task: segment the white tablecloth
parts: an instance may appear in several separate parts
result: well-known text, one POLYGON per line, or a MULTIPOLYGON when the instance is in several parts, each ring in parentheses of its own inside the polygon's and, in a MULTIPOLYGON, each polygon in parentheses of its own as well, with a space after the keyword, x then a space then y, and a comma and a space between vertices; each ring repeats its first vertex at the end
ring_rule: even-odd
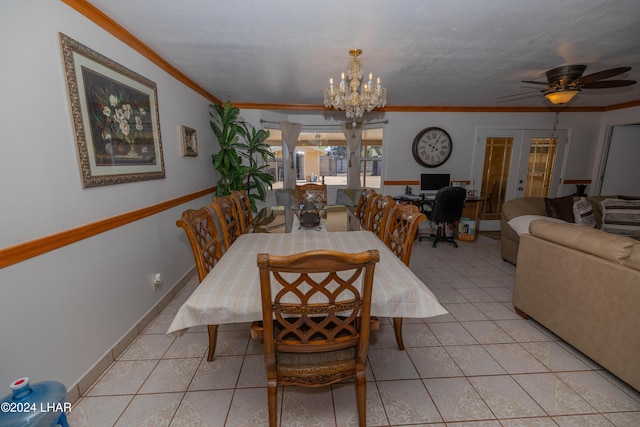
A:
POLYGON ((274 234, 264 233, 246 234, 239 237, 179 310, 166 333, 179 336, 192 326, 258 321, 262 319, 259 274, 257 266, 257 254, 262 253, 285 255, 317 249, 324 249, 348 252, 359 252, 370 249, 377 249, 380 253, 380 260, 375 269, 372 299, 371 315, 381 317, 398 317, 423 318, 445 314, 446 310, 419 278, 386 247, 382 241, 369 231, 333 232, 312 232, 274 234))

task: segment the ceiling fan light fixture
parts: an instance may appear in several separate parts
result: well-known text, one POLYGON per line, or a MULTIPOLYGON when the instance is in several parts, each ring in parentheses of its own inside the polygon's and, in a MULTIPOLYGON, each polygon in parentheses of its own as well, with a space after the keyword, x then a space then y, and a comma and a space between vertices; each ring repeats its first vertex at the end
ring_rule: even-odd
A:
POLYGON ((559 90, 546 93, 544 95, 552 104, 556 105, 560 105, 565 104, 569 102, 579 93, 580 93, 580 89, 565 89, 563 90, 559 90))

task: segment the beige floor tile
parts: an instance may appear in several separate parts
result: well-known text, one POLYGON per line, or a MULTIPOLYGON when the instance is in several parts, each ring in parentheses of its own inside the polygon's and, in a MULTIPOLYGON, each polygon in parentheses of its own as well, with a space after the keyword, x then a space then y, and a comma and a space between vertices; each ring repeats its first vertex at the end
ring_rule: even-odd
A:
POLYGON ((205 356, 208 349, 208 333, 187 333, 176 338, 166 353, 165 358, 199 358, 205 356))
POLYGON ((248 329, 246 330, 218 331, 215 355, 225 356, 232 355, 244 355, 250 340, 250 333, 248 329))
POLYGON ((529 342, 521 344, 525 349, 548 368, 553 371, 567 371, 588 370, 589 367, 573 355, 554 342, 529 342))
POLYGON ((425 387, 424 383, 418 380, 403 380, 401 381, 388 381, 378 382, 378 389, 388 418, 391 425, 408 425, 442 422, 442 419, 431 398, 425 387))
POLYGON ((510 374, 525 373, 548 372, 547 368, 530 354, 519 344, 514 343, 512 344, 496 344, 486 345, 485 348, 498 363, 510 374))
MULTIPOLYGON (((347 384, 343 383, 339 383, 332 386, 332 391, 335 410, 336 423, 337 427, 353 427, 358 426, 358 418, 355 388, 355 382, 347 384)), ((367 425, 372 426, 389 426, 388 422, 378 390, 375 384, 367 383, 367 406, 366 415, 367 425)))
POLYGON ((67 416, 68 424, 74 427, 108 427, 113 426, 134 396, 132 395, 124 395, 120 396, 107 396, 87 397, 83 398, 75 405, 67 416))
POLYGON ((535 417, 533 418, 504 419, 501 419, 500 421, 503 427, 558 427, 551 417, 535 417))
POLYGON ((466 376, 491 375, 497 375, 506 374, 506 372, 491 356, 481 345, 470 345, 468 346, 447 346, 445 348, 455 362, 466 376))
POLYGON ((158 360, 147 360, 143 361, 117 361, 113 363, 109 369, 88 392, 88 396, 111 395, 124 395, 135 394, 140 388, 157 364, 158 360))
MULTIPOLYGON (((239 427, 268 426, 267 388, 247 388, 245 389, 236 389, 234 393, 225 427, 239 427)), ((280 420, 282 396, 281 388, 278 389, 278 418, 280 420)))
POLYGON ((454 322, 447 323, 430 323, 429 326, 442 345, 464 345, 477 344, 477 341, 473 337, 460 323, 454 322))
POLYGON ((602 415, 611 422, 617 427, 634 426, 640 426, 640 412, 626 412, 622 413, 607 413, 602 415))
MULTIPOLYGON (((407 323, 406 320, 403 324, 403 341, 406 348, 413 347, 435 346, 440 345, 439 342, 429 327, 424 322, 416 323, 407 323)), ((395 341, 395 334, 394 339, 395 341)))
POLYGON ((475 321, 471 322, 461 322, 462 326, 481 344, 511 343, 515 341, 505 332, 492 321, 475 321))
POLYGON ((186 393, 170 425, 174 427, 211 426, 224 426, 233 394, 233 390, 208 390, 206 391, 195 391, 186 393))
POLYGON ((120 357, 119 360, 133 360, 160 359, 162 357, 176 338, 164 335, 156 334, 143 334, 138 337, 120 357))
POLYGON ((517 320, 522 318, 512 310, 506 307, 503 303, 499 302, 479 302, 474 304, 486 317, 492 320, 510 320, 512 319, 517 320))
POLYGON ((558 376, 584 399, 601 412, 640 411, 640 401, 633 398, 593 370, 588 372, 561 372, 557 374, 558 376))
POLYGON ((471 303, 460 303, 456 304, 443 304, 449 313, 455 317, 457 321, 461 322, 466 321, 474 321, 487 320, 487 318, 476 306, 471 303))
POLYGON ((444 378, 428 379, 424 380, 428 391, 434 402, 438 410, 445 422, 464 421, 490 420, 495 419, 495 417, 471 384, 465 377, 461 378, 444 378))
POLYGON ((613 427, 614 425, 602 415, 597 414, 593 415, 586 415, 564 416, 553 417, 553 420, 561 427, 583 427, 587 426, 608 427, 613 427))
MULTIPOLYGON (((238 381, 238 376, 243 363, 244 356, 216 356, 211 362, 207 361, 206 358, 202 359, 188 388, 189 391, 200 390, 231 389, 235 388, 238 381)), ((262 386, 266 386, 266 381, 263 381, 262 386)))
MULTIPOLYGON (((472 302, 492 302, 496 301, 494 297, 489 293, 485 291, 487 289, 476 288, 465 288, 457 290, 467 301, 472 302)), ((495 287, 491 289, 496 289, 495 287)))
POLYGON ((490 376, 472 377, 468 379, 497 418, 511 418, 534 417, 547 415, 542 409, 510 376, 504 375, 490 376))
POLYGON ((444 347, 430 347, 408 348, 406 350, 421 378, 427 378, 450 377, 463 376, 462 372, 458 366, 451 357, 444 347))
POLYGON ((402 351, 397 349, 370 349, 368 355, 368 359, 372 369, 376 381, 406 379, 419 378, 419 374, 414 367, 406 351, 402 351))
POLYGON ((525 320, 520 318, 521 319, 505 320, 496 320, 496 324, 500 327, 514 339, 519 342, 549 341, 550 337, 542 332, 525 320))
POLYGON ((484 291, 492 296, 496 300, 502 302, 511 303, 513 294, 512 290, 508 288, 504 287, 488 287, 483 289, 484 291))
POLYGON ((187 359, 171 359, 161 360, 140 389, 139 393, 181 392, 186 391, 199 365, 201 359, 195 358, 187 359))
POLYGON ((160 393, 162 394, 140 395, 136 395, 115 425, 117 427, 148 426, 161 427, 168 426, 172 418, 176 411, 183 396, 183 393, 160 393))
POLYGON ((318 427, 328 427, 335 426, 335 419, 331 386, 314 388, 287 386, 283 390, 281 417, 283 426, 318 427))
POLYGON ((551 416, 562 415, 585 414, 595 413, 597 411, 553 373, 542 373, 540 374, 528 374, 514 375, 513 377, 528 394, 551 416))

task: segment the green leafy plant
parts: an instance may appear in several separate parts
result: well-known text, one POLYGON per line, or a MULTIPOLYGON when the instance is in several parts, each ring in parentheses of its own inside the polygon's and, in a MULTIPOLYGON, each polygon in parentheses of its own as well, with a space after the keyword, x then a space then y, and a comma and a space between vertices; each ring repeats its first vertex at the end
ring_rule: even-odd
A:
POLYGON ((216 196, 230 195, 233 190, 246 190, 253 210, 256 211, 256 200, 264 201, 266 197, 266 189, 272 187, 273 178, 268 172, 267 160, 274 157, 269 145, 265 142, 270 133, 262 129, 257 129, 241 117, 239 108, 232 106, 230 100, 223 104, 211 104, 210 114, 212 118, 210 125, 220 145, 220 151, 212 155, 213 167, 221 174, 216 189, 216 196), (243 163, 243 158, 248 160, 243 163))

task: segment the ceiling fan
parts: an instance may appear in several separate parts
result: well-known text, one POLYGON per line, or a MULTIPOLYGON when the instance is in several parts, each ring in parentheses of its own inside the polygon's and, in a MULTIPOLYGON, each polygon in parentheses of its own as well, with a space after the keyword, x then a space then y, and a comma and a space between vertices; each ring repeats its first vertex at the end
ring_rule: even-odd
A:
POLYGON ((629 80, 604 80, 613 77, 622 74, 631 70, 631 67, 621 67, 609 69, 583 76, 583 74, 587 67, 586 65, 566 65, 549 70, 546 73, 547 82, 531 81, 521 81, 524 83, 549 86, 541 91, 550 102, 555 105, 561 105, 569 102, 583 89, 596 89, 613 88, 633 85, 637 81, 629 80))

